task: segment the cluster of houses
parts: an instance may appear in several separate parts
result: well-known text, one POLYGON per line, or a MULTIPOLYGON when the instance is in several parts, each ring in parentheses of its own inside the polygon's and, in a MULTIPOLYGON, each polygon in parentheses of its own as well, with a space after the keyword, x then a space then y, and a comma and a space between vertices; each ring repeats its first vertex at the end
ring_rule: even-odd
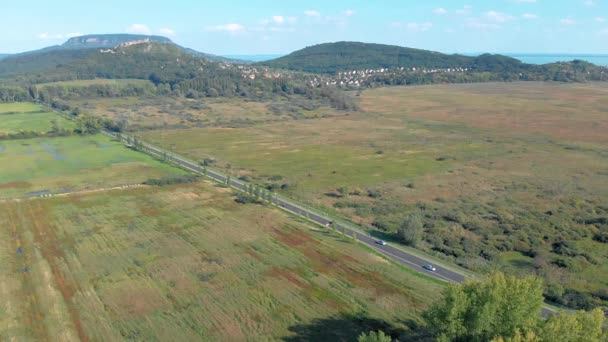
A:
POLYGON ((409 73, 419 73, 423 74, 440 73, 463 73, 469 71, 469 68, 427 68, 413 67, 411 68, 401 67, 395 68, 383 68, 373 69, 355 70, 342 72, 338 72, 335 76, 320 77, 315 77, 309 80, 309 84, 314 87, 323 86, 350 86, 357 87, 362 85, 372 77, 380 75, 390 76, 393 75, 401 75, 409 73))
POLYGON ((274 79, 278 79, 282 77, 281 73, 274 72, 270 72, 268 68, 263 68, 262 70, 258 70, 258 68, 252 67, 248 65, 238 65, 237 67, 241 72, 241 76, 245 79, 249 79, 254 80, 257 78, 274 79))

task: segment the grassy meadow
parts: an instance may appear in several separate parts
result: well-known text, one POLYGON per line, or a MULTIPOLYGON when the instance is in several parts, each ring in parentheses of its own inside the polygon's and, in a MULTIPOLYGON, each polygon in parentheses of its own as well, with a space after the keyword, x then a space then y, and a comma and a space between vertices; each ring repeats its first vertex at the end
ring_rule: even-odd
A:
POLYGON ((170 130, 162 133, 151 131, 141 133, 146 140, 170 148, 195 160, 203 159, 232 173, 350 217, 369 227, 374 234, 398 241, 397 229, 406 214, 422 216, 425 232, 417 247, 477 271, 503 269, 512 272, 535 273, 545 277, 551 288, 547 294, 552 300, 572 307, 587 308, 608 301, 608 246, 604 242, 608 234, 608 139, 608 87, 602 84, 505 83, 383 88, 365 91, 360 97, 361 112, 340 116, 296 121, 253 124, 245 127, 212 127, 170 130))
POLYGON ((54 121, 55 128, 62 129, 74 129, 74 123, 54 113, 45 112, 43 108, 38 105, 30 103, 2 103, 0 106, 0 137, 24 131, 40 133, 46 133, 52 130, 54 121))
POLYGON ((352 341, 362 331, 377 329, 404 334, 419 320, 419 314, 435 298, 440 286, 433 282, 407 272, 354 243, 294 220, 281 212, 256 205, 238 205, 227 190, 202 182, 194 185, 147 188, 1 203, 0 224, 6 228, 0 231, 0 312, 0 337, 4 340, 120 341, 193 340, 217 341, 278 340, 352 341))
POLYGON ((131 150, 103 135, 79 136, 6 140, 0 141, 0 198, 22 197, 32 193, 82 190, 108 187, 125 184, 141 183, 147 179, 168 176, 174 174, 183 174, 181 170, 174 168, 139 152, 131 150))
POLYGON ((26 113, 38 113, 44 110, 38 105, 33 103, 25 102, 16 102, 14 103, 0 103, 0 114, 26 113))

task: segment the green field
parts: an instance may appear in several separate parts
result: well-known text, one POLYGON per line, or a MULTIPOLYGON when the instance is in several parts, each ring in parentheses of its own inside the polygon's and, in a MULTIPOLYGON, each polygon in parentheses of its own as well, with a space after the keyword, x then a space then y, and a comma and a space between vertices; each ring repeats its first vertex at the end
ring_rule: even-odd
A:
POLYGON ((403 270, 350 241, 298 222, 279 211, 258 206, 237 204, 225 189, 201 183, 195 185, 137 189, 46 199, 38 199, 0 204, 0 225, 4 226, 0 240, 0 335, 3 340, 79 340, 106 341, 137 340, 142 341, 171 340, 194 341, 278 340, 352 341, 363 331, 379 329, 405 335, 419 319, 419 315, 435 297, 440 286, 403 270))
POLYGON ((0 114, 13 113, 22 113, 39 112, 43 109, 38 105, 32 103, 28 103, 22 102, 24 103, 0 103, 0 114))
POLYGON ((66 119, 54 113, 21 113, 17 114, 8 114, 0 115, 0 136, 17 133, 23 131, 34 132, 43 134, 52 130, 54 120, 56 128, 72 130, 75 126, 74 122, 66 119))
POLYGON ((131 150, 105 136, 96 135, 94 136, 80 136, 8 140, 0 141, 0 164, 2 168, 0 174, 0 198, 20 197, 35 192, 47 192, 69 191, 100 188, 126 184, 140 183, 149 178, 156 178, 183 172, 139 152, 131 150))
POLYGON ((406 214, 422 216, 424 229, 419 248, 476 271, 484 272, 499 268, 514 272, 535 273, 543 276, 552 287, 550 297, 561 303, 580 308, 595 306, 608 300, 602 290, 608 287, 608 244, 600 242, 608 233, 608 226, 604 223, 608 214, 608 135, 608 87, 604 84, 551 84, 523 83, 380 88, 364 92, 359 99, 363 111, 344 116, 275 123, 261 123, 239 128, 215 127, 170 130, 162 133, 150 131, 141 133, 145 139, 200 161, 206 159, 235 176, 251 178, 255 182, 349 217, 369 227, 373 233, 388 239, 398 240, 397 229, 406 214))
POLYGON ((71 131, 76 126, 73 122, 55 113, 48 112, 40 106, 32 103, 5 103, 0 105, 0 138, 4 136, 21 132, 32 132, 39 135, 49 133, 52 129, 63 130, 67 130, 71 131))

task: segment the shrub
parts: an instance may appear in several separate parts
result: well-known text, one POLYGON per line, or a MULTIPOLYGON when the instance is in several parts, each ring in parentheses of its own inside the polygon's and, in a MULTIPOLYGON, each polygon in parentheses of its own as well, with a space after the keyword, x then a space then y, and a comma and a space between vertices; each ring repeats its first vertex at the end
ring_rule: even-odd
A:
POLYGON ((401 241, 407 245, 416 246, 420 241, 422 236, 423 230, 423 225, 419 214, 410 214, 403 220, 397 230, 397 235, 401 241))
POLYGON ((255 197, 245 193, 239 192, 235 192, 235 200, 237 203, 244 204, 258 204, 262 203, 259 199, 255 197))
POLYGON ((176 176, 172 177, 167 177, 159 179, 149 179, 144 182, 144 184, 149 185, 162 186, 180 184, 185 184, 197 182, 199 177, 198 175, 189 174, 189 175, 176 176))

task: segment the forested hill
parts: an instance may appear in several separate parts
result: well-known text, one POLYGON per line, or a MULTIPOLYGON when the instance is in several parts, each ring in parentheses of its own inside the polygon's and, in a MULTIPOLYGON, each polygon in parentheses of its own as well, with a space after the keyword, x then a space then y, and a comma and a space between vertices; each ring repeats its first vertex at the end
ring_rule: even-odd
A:
POLYGON ((178 46, 171 43, 147 42, 142 42, 119 47, 106 49, 55 50, 43 53, 9 58, 0 61, 0 78, 9 79, 14 83, 25 85, 67 80, 100 78, 115 79, 126 78, 149 79, 156 83, 174 83, 191 78, 195 75, 204 71, 208 74, 219 68, 219 64, 194 56, 178 46))
POLYGON ((59 68, 95 54, 101 49, 109 49, 124 45, 145 41, 170 45, 175 47, 190 55, 204 58, 211 61, 226 62, 230 63, 238 61, 230 59, 200 52, 177 45, 168 38, 159 36, 126 34, 98 34, 75 37, 71 38, 63 44, 52 46, 37 50, 4 56, 0 55, 0 78, 13 78, 20 75, 52 71, 55 67, 59 68))
POLYGON ((338 42, 321 44, 301 49, 279 59, 257 63, 261 65, 284 69, 303 71, 307 72, 332 74, 341 71, 399 67, 410 68, 474 68, 479 71, 501 71, 505 69, 524 68, 528 66, 515 59, 505 56, 488 54, 477 57, 473 57, 455 54, 451 55, 431 51, 388 45, 354 42, 338 42))

